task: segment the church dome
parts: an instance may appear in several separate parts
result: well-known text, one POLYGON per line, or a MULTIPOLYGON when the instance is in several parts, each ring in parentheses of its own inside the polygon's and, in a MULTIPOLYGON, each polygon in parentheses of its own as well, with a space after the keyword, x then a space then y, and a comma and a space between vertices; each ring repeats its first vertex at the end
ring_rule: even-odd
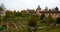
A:
POLYGON ((36 10, 41 10, 40 6, 39 4, 36 10))

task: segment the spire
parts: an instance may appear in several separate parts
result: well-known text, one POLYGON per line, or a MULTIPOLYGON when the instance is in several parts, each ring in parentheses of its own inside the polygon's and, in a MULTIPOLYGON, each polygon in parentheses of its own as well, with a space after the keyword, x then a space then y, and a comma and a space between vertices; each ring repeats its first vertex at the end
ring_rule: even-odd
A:
POLYGON ((40 6, 39 4, 36 10, 41 10, 40 6))
POLYGON ((38 5, 38 8, 40 8, 40 5, 38 5))

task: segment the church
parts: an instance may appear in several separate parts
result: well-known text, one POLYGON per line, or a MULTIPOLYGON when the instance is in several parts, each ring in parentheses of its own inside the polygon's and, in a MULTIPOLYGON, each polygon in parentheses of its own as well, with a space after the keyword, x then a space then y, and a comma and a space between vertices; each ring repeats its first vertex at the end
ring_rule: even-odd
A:
MULTIPOLYGON (((40 6, 39 4, 36 10, 36 14, 40 16, 41 16, 42 13, 46 15, 44 16, 47 17, 50 15, 53 19, 54 18, 60 17, 60 11, 52 11, 50 10, 46 11, 42 11, 40 6)), ((59 10, 57 8, 56 6, 56 10, 59 10)))

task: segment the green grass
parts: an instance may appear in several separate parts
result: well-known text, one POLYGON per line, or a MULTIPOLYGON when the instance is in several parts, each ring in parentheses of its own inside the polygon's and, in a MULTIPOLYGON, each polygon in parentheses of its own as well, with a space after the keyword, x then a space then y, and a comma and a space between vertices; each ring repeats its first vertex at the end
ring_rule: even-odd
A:
MULTIPOLYGON (((24 24, 24 25, 28 23, 28 20, 23 18, 22 20, 22 18, 16 21, 12 20, 13 21, 8 21, 9 22, 13 22, 17 25, 18 28, 18 30, 14 28, 17 28, 15 27, 11 27, 13 28, 9 29, 9 32, 28 32, 28 29, 26 29, 22 27, 22 25, 20 23, 24 24), (22 28, 18 27, 19 26, 21 26, 22 28), (19 20, 19 23, 16 23, 18 22, 19 20)), ((60 27, 55 27, 53 30, 52 28, 50 32, 60 32, 60 27)), ((35 32, 46 32, 46 28, 38 30, 35 32)), ((42 23, 38 23, 40 27, 46 26, 46 24, 42 23)), ((2 25, 1 25, 2 21, 1 23, 0 21, 0 26, 4 25, 7 25, 7 21, 5 21, 4 21, 2 25)))
MULTIPOLYGON (((56 27, 52 29, 48 32, 60 32, 60 27, 56 27)), ((46 32, 46 29, 39 29, 41 30, 37 30, 36 32, 46 32)))

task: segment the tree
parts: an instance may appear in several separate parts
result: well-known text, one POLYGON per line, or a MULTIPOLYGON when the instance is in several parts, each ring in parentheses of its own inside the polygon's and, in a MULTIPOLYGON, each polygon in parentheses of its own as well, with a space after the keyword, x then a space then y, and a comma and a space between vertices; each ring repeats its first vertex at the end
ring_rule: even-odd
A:
POLYGON ((28 25, 31 27, 35 27, 36 26, 34 20, 33 19, 29 21, 28 25))
POLYGON ((5 16, 5 14, 4 14, 6 9, 3 3, 2 3, 0 7, 0 14, 1 16, 5 16))
POLYGON ((2 2, 1 7, 3 10, 4 12, 6 9, 3 3, 2 2))
POLYGON ((26 10, 22 10, 21 12, 21 16, 24 17, 26 16, 26 10))
POLYGON ((50 8, 49 11, 52 11, 50 8))
POLYGON ((40 21, 43 23, 45 23, 45 20, 44 22, 45 18, 45 14, 43 12, 40 17, 40 21))
POLYGON ((15 16, 13 11, 8 11, 8 9, 5 13, 4 21, 5 20, 12 21, 14 19, 14 15, 15 16))
POLYGON ((7 18, 8 17, 13 17, 14 16, 14 12, 12 11, 8 11, 8 9, 5 13, 7 18))
POLYGON ((48 11, 48 7, 44 7, 46 8, 43 10, 48 11))
POLYGON ((59 16, 56 20, 58 21, 55 23, 60 24, 60 18, 59 16))
POLYGON ((35 32, 38 28, 36 27, 38 27, 37 23, 38 19, 37 21, 37 16, 32 14, 30 17, 31 17, 31 18, 28 23, 28 25, 30 28, 29 32, 30 31, 33 32, 31 31, 35 32))
POLYGON ((2 17, 1 14, 2 16, 2 12, 1 11, 3 10, 0 6, 0 21, 2 17))
POLYGON ((55 11, 59 11, 58 7, 55 7, 55 11))
POLYGON ((0 7, 0 17, 2 15, 2 11, 3 11, 2 7, 0 7))
POLYGON ((0 6, 0 11, 2 11, 3 10, 0 6))
POLYGON ((42 20, 45 18, 45 14, 42 13, 40 17, 41 21, 42 20))
POLYGON ((19 12, 14 11, 14 15, 17 17, 21 16, 21 12, 17 11, 19 12))
POLYGON ((51 15, 50 15, 45 19, 47 26, 47 32, 49 32, 51 28, 51 25, 49 25, 53 22, 53 18, 52 20, 51 15))
POLYGON ((6 25, 2 25, 4 26, 0 27, 0 31, 2 31, 8 28, 7 27, 6 25))

